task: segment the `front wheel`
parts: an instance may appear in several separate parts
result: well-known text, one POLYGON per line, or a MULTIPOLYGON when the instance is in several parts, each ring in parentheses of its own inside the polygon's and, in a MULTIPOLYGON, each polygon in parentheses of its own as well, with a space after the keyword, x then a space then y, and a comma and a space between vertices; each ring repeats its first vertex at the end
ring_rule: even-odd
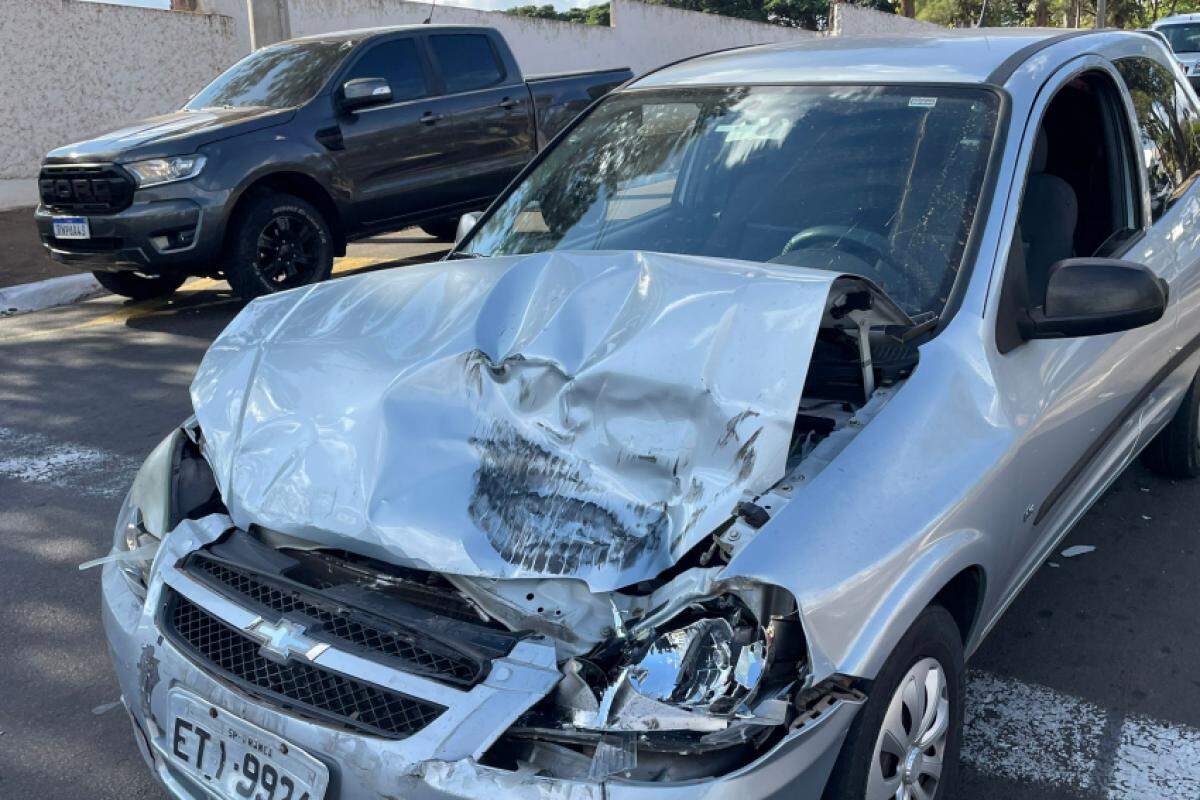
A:
POLYGON ((96 271, 92 273, 100 285, 109 292, 138 301, 166 297, 175 292, 186 280, 186 275, 145 275, 135 272, 114 272, 96 271))
POLYGON ((965 670, 959 629, 950 613, 935 604, 921 614, 884 665, 869 694, 869 698, 852 725, 836 764, 824 800, 943 800, 949 795, 956 770, 961 737, 964 700, 965 670))
POLYGON ((317 208, 301 198, 282 193, 266 192, 250 198, 234 219, 224 265, 227 280, 238 295, 246 300, 324 280, 331 274, 334 255, 333 241, 329 225, 317 208))

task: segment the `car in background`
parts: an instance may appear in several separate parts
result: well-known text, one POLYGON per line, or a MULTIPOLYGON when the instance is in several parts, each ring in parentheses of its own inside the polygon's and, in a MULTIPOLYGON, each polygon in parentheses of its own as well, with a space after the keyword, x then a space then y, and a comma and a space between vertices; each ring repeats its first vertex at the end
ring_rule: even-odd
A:
POLYGON ((1200 89, 1200 13, 1191 13, 1168 16, 1151 24, 1150 31, 1163 35, 1167 45, 1176 57, 1194 89, 1200 89))
POLYGON ((525 78, 500 32, 484 27, 414 25, 324 34, 279 43, 251 53, 194 96, 182 109, 54 150, 45 158, 39 177, 40 201, 35 217, 43 244, 54 259, 92 272, 107 290, 140 299, 171 294, 189 275, 223 276, 244 299, 321 280, 353 239, 417 224, 436 238, 450 240, 461 212, 485 207, 553 135, 590 104, 632 75, 624 68, 525 78))

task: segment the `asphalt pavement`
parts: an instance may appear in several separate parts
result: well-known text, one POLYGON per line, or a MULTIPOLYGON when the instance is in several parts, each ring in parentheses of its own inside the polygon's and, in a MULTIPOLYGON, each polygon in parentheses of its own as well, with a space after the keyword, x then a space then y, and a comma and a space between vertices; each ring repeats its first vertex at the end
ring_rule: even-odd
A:
MULTIPOLYGON (((135 469, 160 438, 190 413, 187 386, 207 346, 242 306, 222 283, 196 280, 170 301, 131 303, 112 297, 0 320, 0 676, 0 798, 127 800, 162 797, 137 753, 109 665, 99 618, 99 572, 78 572, 77 564, 108 552, 116 510, 135 469)), ((953 800, 997 800, 1017 797, 1074 800, 1195 800, 1200 797, 1200 524, 1200 483, 1165 481, 1134 464, 1062 544, 1081 551, 1071 557, 1056 555, 1038 572, 971 663, 970 698, 961 785, 953 800)), ((445 247, 407 231, 367 245, 356 245, 338 267, 340 274, 431 260, 445 247)))

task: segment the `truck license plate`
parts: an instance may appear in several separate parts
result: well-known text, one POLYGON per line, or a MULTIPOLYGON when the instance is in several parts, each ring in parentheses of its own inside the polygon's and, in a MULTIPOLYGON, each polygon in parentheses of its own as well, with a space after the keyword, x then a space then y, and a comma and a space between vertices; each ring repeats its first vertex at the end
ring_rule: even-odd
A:
POLYGON ((168 697, 171 716, 166 756, 174 767, 187 774, 221 800, 322 800, 327 786, 329 772, 324 764, 291 744, 200 699, 177 689, 168 697))
POLYGON ((58 239, 68 239, 85 240, 90 238, 89 220, 85 217, 53 217, 52 224, 54 237, 58 239))

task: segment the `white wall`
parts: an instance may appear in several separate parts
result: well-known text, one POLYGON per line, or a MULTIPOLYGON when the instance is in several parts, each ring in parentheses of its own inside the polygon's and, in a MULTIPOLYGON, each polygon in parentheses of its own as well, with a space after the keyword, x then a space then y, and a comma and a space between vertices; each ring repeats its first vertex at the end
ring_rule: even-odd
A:
POLYGON ((838 1, 834 7, 831 28, 831 33, 838 36, 855 35, 927 35, 933 33, 952 33, 956 31, 933 23, 907 18, 901 15, 882 12, 838 1))
MULTIPOLYGON (((521 17, 438 4, 433 9, 433 23, 488 25, 502 30, 524 72, 531 74, 578 69, 629 66, 637 73, 691 55, 739 45, 795 40, 817 36, 813 32, 640 3, 633 0, 612 0, 612 28, 521 17)), ((293 37, 334 30, 423 22, 431 12, 430 4, 397 0, 290 0, 290 23, 293 37)))
POLYGON ((0 178, 35 177, 41 159, 48 150, 135 119, 175 108, 240 55, 234 22, 226 17, 66 0, 0 0, 0 178))

